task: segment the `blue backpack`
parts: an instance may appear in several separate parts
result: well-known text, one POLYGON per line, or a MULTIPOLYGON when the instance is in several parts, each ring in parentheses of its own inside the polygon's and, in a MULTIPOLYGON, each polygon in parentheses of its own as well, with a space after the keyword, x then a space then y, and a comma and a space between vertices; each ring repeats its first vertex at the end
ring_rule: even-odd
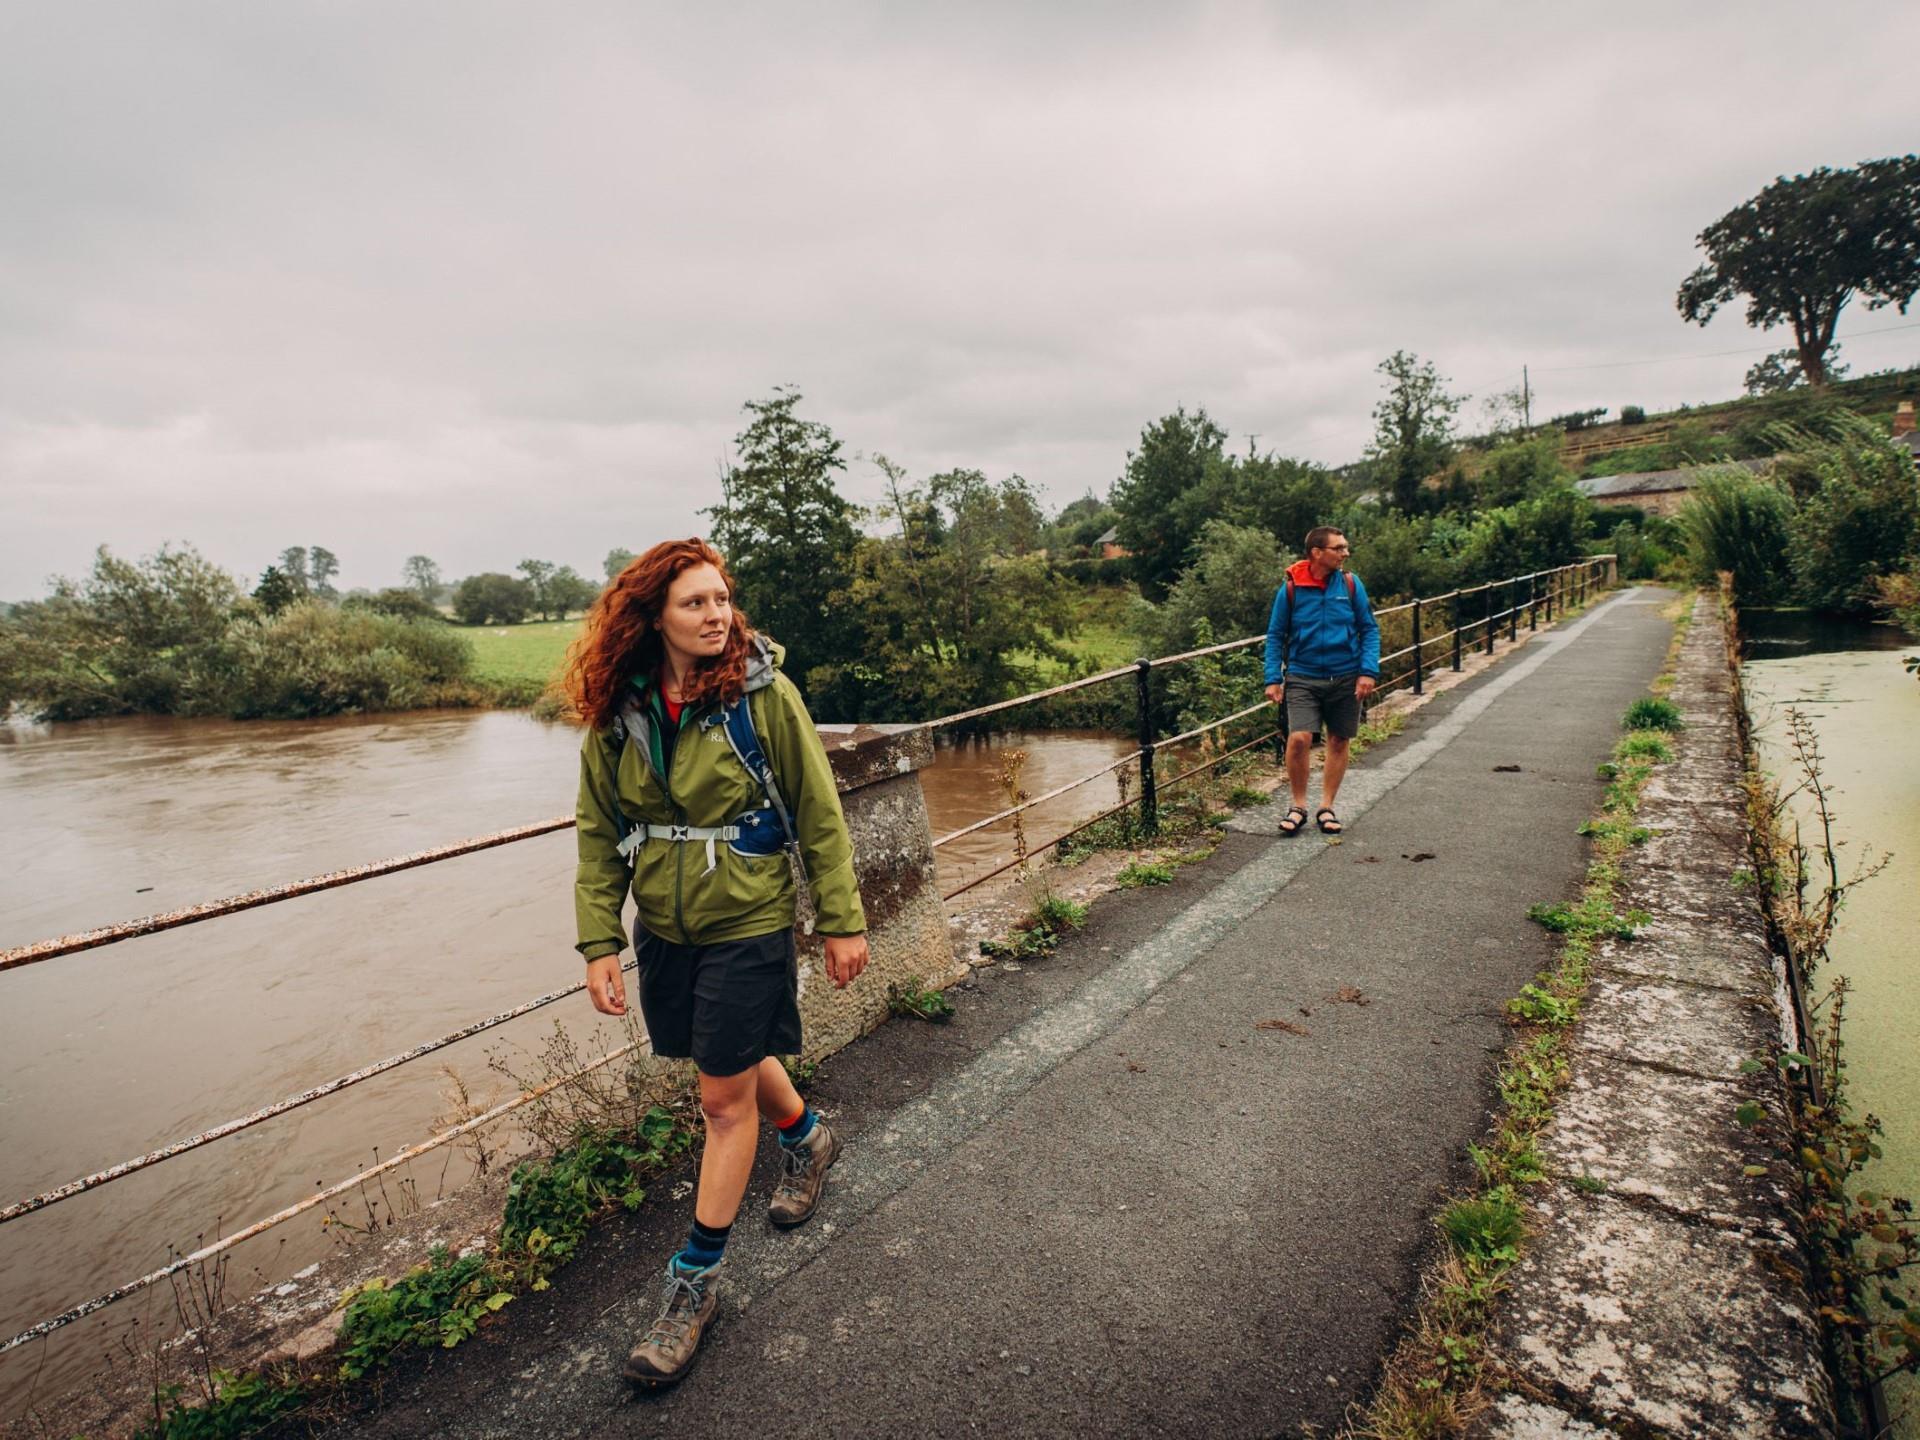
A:
MULTIPOLYGON (((761 787, 768 805, 742 813, 719 830, 735 832, 724 836, 731 847, 743 853, 770 857, 784 849, 797 852, 797 838, 789 811, 780 792, 771 765, 758 738, 746 695, 702 718, 699 729, 704 732, 721 725, 736 758, 761 787)), ((634 703, 613 720, 612 732, 619 741, 630 736, 644 746, 644 731, 627 719, 628 714, 636 715, 643 726, 652 722, 634 703)), ((615 804, 614 815, 623 854, 627 853, 638 826, 615 804)), ((690 827, 665 827, 669 838, 696 838, 672 833, 690 827)), ((702 830, 698 838, 707 838, 707 830, 702 830)))

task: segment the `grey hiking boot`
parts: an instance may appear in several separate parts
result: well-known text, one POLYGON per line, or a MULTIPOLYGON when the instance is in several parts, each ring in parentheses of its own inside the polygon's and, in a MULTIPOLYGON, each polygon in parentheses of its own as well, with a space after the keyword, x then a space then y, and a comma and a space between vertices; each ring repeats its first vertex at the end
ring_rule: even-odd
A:
POLYGON ((785 1172, 771 1199, 769 1213, 770 1223, 781 1228, 796 1227, 809 1219, 817 1208, 825 1183, 825 1173, 838 1157, 841 1146, 824 1120, 817 1120, 806 1141, 790 1147, 782 1147, 785 1172))
POLYGON ((664 1387, 681 1379, 690 1368, 702 1338, 717 1312, 717 1264, 702 1270, 683 1270, 670 1260, 663 1309, 646 1336, 632 1349, 623 1369, 624 1379, 645 1387, 664 1387))

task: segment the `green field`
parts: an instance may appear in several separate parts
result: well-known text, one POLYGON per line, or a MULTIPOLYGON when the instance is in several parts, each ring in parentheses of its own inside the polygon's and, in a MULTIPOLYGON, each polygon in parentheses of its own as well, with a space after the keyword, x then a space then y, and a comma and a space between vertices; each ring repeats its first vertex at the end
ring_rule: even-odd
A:
MULTIPOLYGON (((577 618, 560 621, 532 622, 509 626, 457 627, 475 648, 474 676, 483 680, 543 684, 554 677, 583 621, 577 618)), ((1112 669, 1129 663, 1140 654, 1140 641, 1125 628, 1124 620, 1131 591, 1121 587, 1105 587, 1077 594, 1071 603, 1080 628, 1068 648, 1095 669, 1112 669)), ((1066 678, 1066 667, 1050 663, 1041 668, 1047 684, 1066 678)))
POLYGON ((518 625, 459 627, 459 632, 471 642, 475 655, 474 674, 483 680, 515 681, 543 684, 553 677, 563 659, 568 646, 579 631, 582 621, 577 618, 559 621, 533 622, 518 625))

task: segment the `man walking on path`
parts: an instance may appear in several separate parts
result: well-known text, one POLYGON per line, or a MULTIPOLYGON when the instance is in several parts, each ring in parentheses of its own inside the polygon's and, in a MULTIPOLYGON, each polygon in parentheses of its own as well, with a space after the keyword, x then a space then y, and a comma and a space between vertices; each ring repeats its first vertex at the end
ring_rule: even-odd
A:
POLYGON ((1350 554, 1349 541, 1338 528, 1323 525, 1311 529, 1305 537, 1306 557, 1290 567, 1274 598, 1265 650, 1266 696, 1280 708, 1287 736, 1285 759, 1292 804, 1279 825, 1281 835, 1294 836, 1306 825, 1311 737, 1325 724, 1327 735, 1320 808, 1313 817, 1321 832, 1337 836, 1344 829, 1333 807, 1348 764, 1350 742, 1360 725, 1362 702, 1376 689, 1379 673, 1379 633, 1365 588, 1345 567, 1350 554))

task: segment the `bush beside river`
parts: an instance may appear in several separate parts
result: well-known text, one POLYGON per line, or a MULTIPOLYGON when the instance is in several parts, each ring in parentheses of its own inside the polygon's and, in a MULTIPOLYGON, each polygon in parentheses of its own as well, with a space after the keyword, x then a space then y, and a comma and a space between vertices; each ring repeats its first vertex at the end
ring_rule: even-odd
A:
POLYGON ((59 580, 47 600, 18 605, 0 624, 0 711, 15 705, 44 720, 70 720, 140 713, 241 718, 297 718, 426 707, 531 703, 542 684, 478 675, 472 644, 441 619, 412 618, 309 599, 270 614, 228 575, 189 547, 167 548, 140 562, 125 561, 102 548, 85 580, 59 580))

